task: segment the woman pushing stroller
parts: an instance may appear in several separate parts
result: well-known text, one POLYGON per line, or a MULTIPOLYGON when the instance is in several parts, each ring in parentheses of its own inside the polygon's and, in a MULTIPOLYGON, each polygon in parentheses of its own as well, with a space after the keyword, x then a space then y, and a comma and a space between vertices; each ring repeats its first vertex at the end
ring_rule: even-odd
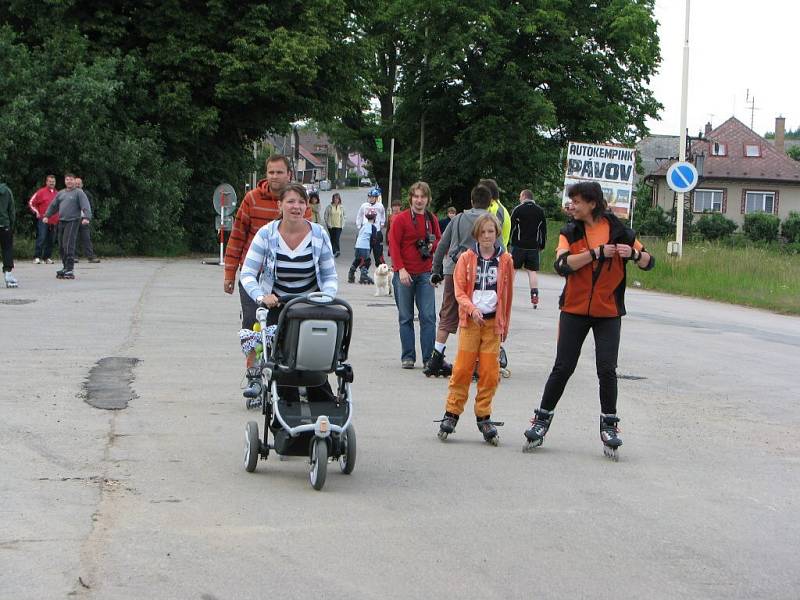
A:
MULTIPOLYGON (((248 294, 258 304, 269 308, 267 325, 276 325, 281 309, 281 297, 290 294, 304 294, 319 291, 335 298, 338 288, 338 282, 333 253, 329 236, 323 227, 304 218, 309 200, 305 188, 299 183, 289 183, 279 195, 280 218, 265 225, 256 234, 246 256, 241 272, 241 283, 248 294)), ((309 399, 329 399, 333 395, 327 381, 323 386, 308 389, 309 399)), ((285 394, 297 396, 298 388, 278 386, 283 399, 290 400, 285 394)))

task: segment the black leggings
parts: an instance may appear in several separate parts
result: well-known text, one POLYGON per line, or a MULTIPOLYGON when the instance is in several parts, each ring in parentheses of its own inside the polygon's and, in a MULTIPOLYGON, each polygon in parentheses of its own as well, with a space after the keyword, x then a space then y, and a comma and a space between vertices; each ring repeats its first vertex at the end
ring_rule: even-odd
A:
POLYGON ((578 361, 583 343, 590 329, 594 332, 597 376, 599 380, 599 391, 602 414, 616 414, 617 384, 616 372, 621 326, 621 317, 600 318, 581 316, 561 312, 559 325, 556 360, 545 386, 541 403, 541 408, 551 411, 555 408, 563 393, 568 380, 574 371, 578 361))
POLYGON ((10 227, 0 227, 0 247, 2 254, 3 272, 10 272, 14 269, 13 250, 13 233, 10 227))

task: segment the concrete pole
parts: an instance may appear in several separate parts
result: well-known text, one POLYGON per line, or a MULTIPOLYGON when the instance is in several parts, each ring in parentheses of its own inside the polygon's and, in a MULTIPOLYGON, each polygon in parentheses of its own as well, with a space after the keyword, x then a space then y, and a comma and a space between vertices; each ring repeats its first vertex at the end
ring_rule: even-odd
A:
MULTIPOLYGON (((679 150, 679 159, 682 163, 686 158, 686 139, 687 117, 688 85, 689 49, 690 5, 690 0, 686 0, 685 21, 685 28, 683 58, 682 86, 681 99, 680 133, 679 150)), ((685 194, 679 192, 677 196, 676 219, 676 231, 677 255, 680 259, 682 255, 682 251, 684 211, 684 200, 685 194)))
POLYGON ((394 152, 395 140, 393 136, 390 143, 390 166, 389 177, 388 196, 386 210, 387 214, 389 214, 391 210, 392 195, 393 189, 393 172, 394 152))

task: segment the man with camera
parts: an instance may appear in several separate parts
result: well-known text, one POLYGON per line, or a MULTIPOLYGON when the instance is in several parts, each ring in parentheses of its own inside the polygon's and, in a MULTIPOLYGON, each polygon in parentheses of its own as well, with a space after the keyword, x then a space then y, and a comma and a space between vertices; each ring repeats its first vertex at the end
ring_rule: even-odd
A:
POLYGON ((436 322, 435 292, 430 283, 433 254, 441 237, 438 220, 427 208, 431 198, 431 190, 427 183, 420 181, 410 186, 409 197, 410 208, 393 216, 390 240, 392 266, 394 273, 393 284, 395 301, 398 308, 401 346, 401 366, 405 369, 413 369, 416 361, 416 347, 414 327, 414 304, 418 307, 420 327, 420 342, 423 365, 427 363, 433 354, 436 322))

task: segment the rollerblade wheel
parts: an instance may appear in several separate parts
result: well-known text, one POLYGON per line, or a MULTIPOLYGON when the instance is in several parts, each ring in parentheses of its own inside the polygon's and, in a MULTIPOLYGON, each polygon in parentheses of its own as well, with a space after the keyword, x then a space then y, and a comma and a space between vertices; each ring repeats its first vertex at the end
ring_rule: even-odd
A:
POLYGON ((604 446, 604 455, 610 459, 614 462, 618 462, 619 458, 618 448, 608 447, 610 446, 604 446))
POLYGON ((489 444, 495 446, 495 447, 499 446, 499 443, 500 439, 499 435, 497 435, 487 440, 489 444))
POLYGON ((442 441, 446 441, 448 437, 449 433, 444 431, 440 430, 439 430, 437 434, 438 439, 442 441))
POLYGON ((511 374, 511 370, 506 368, 502 368, 504 369, 500 369, 501 376, 504 378, 510 378, 511 374))
POLYGON ((528 440, 524 444, 522 449, 523 453, 531 453, 537 448, 542 445, 542 441, 536 441, 536 442, 528 440))

